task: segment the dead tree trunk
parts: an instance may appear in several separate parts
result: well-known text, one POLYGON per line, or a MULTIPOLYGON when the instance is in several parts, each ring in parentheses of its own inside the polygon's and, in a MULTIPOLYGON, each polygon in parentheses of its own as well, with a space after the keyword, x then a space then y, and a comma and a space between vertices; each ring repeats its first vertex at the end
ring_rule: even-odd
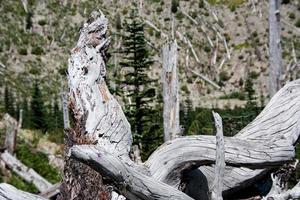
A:
MULTIPOLYGON (((106 74, 105 64, 106 60, 105 53, 108 43, 105 37, 107 20, 104 16, 100 15, 89 20, 82 30, 77 46, 72 52, 68 69, 71 105, 77 125, 76 129, 72 132, 76 137, 85 140, 77 143, 87 145, 73 145, 69 151, 70 159, 74 158, 88 165, 109 180, 115 190, 129 199, 143 199, 147 200, 154 199, 192 199, 182 192, 179 187, 185 173, 201 166, 206 168, 200 168, 206 176, 209 185, 214 182, 215 170, 210 166, 216 163, 216 136, 193 136, 176 138, 167 142, 157 149, 143 165, 139 165, 133 162, 129 157, 132 140, 130 126, 120 106, 108 90, 104 78, 106 74)), ((300 134, 300 111, 300 80, 288 84, 275 95, 260 115, 250 124, 234 137, 224 137, 224 160, 226 164, 223 182, 223 190, 234 189, 255 178, 262 172, 272 167, 277 167, 292 160, 295 156, 294 145, 300 134)), ((69 188, 73 181, 77 183, 74 187, 81 189, 79 178, 85 176, 90 177, 87 171, 79 171, 76 177, 70 175, 69 188)), ((72 175, 72 170, 64 172, 72 175)), ((208 193, 213 190, 210 185, 208 193)), ((78 190, 68 190, 76 193, 78 190)), ((97 184, 102 186, 102 181, 97 184)), ((86 169, 83 164, 81 168, 86 169)))
MULTIPOLYGON (((106 72, 100 71, 91 71, 92 67, 102 62, 106 59, 105 55, 107 38, 106 40, 105 34, 107 26, 107 19, 102 15, 98 19, 98 13, 93 13, 87 23, 85 23, 82 29, 78 43, 72 51, 70 60, 69 61, 69 79, 74 80, 70 82, 70 95, 72 99, 70 106, 74 114, 75 122, 75 127, 72 129, 65 129, 65 162, 63 180, 62 184, 60 188, 61 193, 58 199, 65 200, 73 199, 100 200, 105 200, 110 199, 110 191, 103 183, 102 176, 88 166, 73 159, 66 156, 71 146, 83 144, 94 144, 96 138, 92 137, 89 137, 94 131, 89 122, 93 112, 86 109, 93 105, 87 102, 82 102, 81 95, 87 95, 95 90, 95 88, 89 88, 84 85, 92 81, 101 81, 94 79, 98 75, 106 72), (90 77, 76 86, 76 79, 86 75, 90 77), (75 73, 72 71, 73 67, 80 70, 75 73)), ((68 127, 69 122, 65 118, 65 127, 68 127)), ((99 89, 104 92, 106 91, 99 84, 99 89)), ((64 109, 65 114, 68 112, 64 109)))
POLYGON ((178 49, 176 41, 170 42, 165 44, 162 48, 162 57, 163 63, 162 74, 163 96, 164 105, 163 108, 164 132, 164 142, 175 138, 180 134, 179 117, 179 95, 178 93, 179 87, 177 69, 177 54, 178 49))
POLYGON ((5 144, 4 144, 7 149, 8 152, 12 154, 15 152, 16 144, 16 140, 18 129, 18 122, 12 117, 9 114, 5 114, 4 118, 5 124, 6 133, 5 140, 5 144))
POLYGON ((269 0, 269 95, 272 97, 281 87, 282 64, 282 59, 281 38, 280 14, 280 7, 281 1, 279 0, 269 0))

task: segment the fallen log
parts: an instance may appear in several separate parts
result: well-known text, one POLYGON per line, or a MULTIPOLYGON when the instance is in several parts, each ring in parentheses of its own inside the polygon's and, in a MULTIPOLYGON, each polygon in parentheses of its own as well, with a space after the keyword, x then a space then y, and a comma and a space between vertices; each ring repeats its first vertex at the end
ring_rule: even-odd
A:
POLYGON ((3 151, 5 152, 1 153, 0 158, 6 165, 7 167, 13 171, 27 182, 33 183, 37 189, 41 192, 43 192, 52 187, 52 184, 50 183, 36 172, 36 171, 30 168, 29 168, 22 163, 15 157, 8 152, 9 151, 3 151))
MULTIPOLYGON (((68 68, 71 103, 78 126, 72 133, 84 141, 70 148, 69 155, 74 158, 88 165, 105 177, 110 180, 115 190, 129 199, 192 199, 177 189, 183 175, 201 166, 206 165, 204 169, 200 168, 206 176, 208 184, 214 180, 215 172, 213 165, 216 161, 216 138, 212 136, 196 136, 177 138, 167 142, 155 151, 144 165, 138 165, 129 159, 129 155, 132 139, 130 126, 120 106, 107 88, 105 81, 106 72, 105 65, 106 60, 105 53, 108 43, 105 36, 107 19, 102 15, 92 18, 82 31, 77 45, 72 52, 68 68)), ((223 185, 223 190, 235 189, 248 181, 252 181, 271 167, 276 167, 293 159, 295 155, 294 145, 299 136, 300 102, 300 80, 288 84, 278 92, 259 116, 235 137, 224 137, 225 159, 226 164, 223 185), (225 187, 229 182, 231 187, 225 187)), ((208 193, 213 190, 210 186, 208 193)))
POLYGON ((19 190, 13 186, 5 183, 1 183, 0 186, 0 200, 47 200, 47 199, 40 196, 36 195, 26 192, 19 190))

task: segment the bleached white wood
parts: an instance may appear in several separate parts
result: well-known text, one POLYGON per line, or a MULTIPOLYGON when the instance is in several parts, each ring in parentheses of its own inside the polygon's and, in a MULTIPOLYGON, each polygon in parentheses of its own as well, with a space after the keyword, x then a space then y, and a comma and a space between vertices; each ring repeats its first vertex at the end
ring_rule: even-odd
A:
POLYGON ((59 194, 60 192, 61 183, 58 183, 54 184, 54 185, 43 192, 39 194, 41 196, 45 198, 53 198, 59 194))
MULTIPOLYGON (((89 165, 107 178, 111 179, 116 191, 131 199, 191 199, 177 189, 183 172, 205 165, 211 165, 215 163, 216 147, 216 138, 212 136, 197 136, 177 138, 164 144, 154 152, 144 165, 138 165, 131 161, 128 156, 131 145, 131 136, 130 127, 119 105, 107 89, 104 78, 106 73, 105 65, 106 59, 102 52, 108 46, 108 40, 104 37, 107 27, 107 19, 102 15, 83 27, 77 46, 72 51, 69 67, 69 83, 71 94, 71 104, 74 108, 75 118, 83 122, 82 134, 95 141, 95 145, 90 146, 82 145, 72 147, 70 152, 71 156, 89 165)), ((300 117, 298 113, 299 104, 300 84, 296 81, 289 84, 274 97, 262 113, 251 123, 235 137, 225 138, 225 160, 226 164, 223 185, 223 191, 242 185, 246 181, 253 180, 267 168, 271 166, 276 166, 291 160, 295 156, 294 145, 299 136, 299 121, 300 117)), ((215 173, 214 168, 205 166, 200 168, 209 180, 209 186, 213 182, 215 173)))
POLYGON ((18 127, 18 131, 22 128, 23 118, 23 109, 21 109, 19 110, 19 114, 18 127))
POLYGON ((162 60, 163 64, 162 71, 162 79, 161 77, 163 89, 162 93, 164 105, 163 103, 163 114, 164 136, 164 141, 172 140, 173 139, 180 135, 179 114, 179 84, 177 70, 177 64, 178 48, 176 40, 163 44, 162 51, 162 60))
POLYGON ((0 186, 0 200, 47 200, 47 199, 37 195, 26 192, 19 190, 13 186, 6 183, 1 183, 0 186))
POLYGON ((131 160, 126 159, 123 157, 119 157, 107 151, 102 147, 98 146, 80 145, 77 146, 73 146, 70 150, 70 155, 76 159, 88 164, 94 169, 114 182, 114 184, 118 186, 117 191, 124 195, 128 199, 136 199, 151 200, 155 199, 160 200, 168 200, 172 199, 177 200, 193 200, 182 192, 164 183, 158 181, 149 176, 146 175, 136 168, 134 164, 131 160))
POLYGON ((68 75, 71 103, 75 108, 75 119, 84 121, 83 122, 85 132, 83 133, 89 140, 97 142, 97 145, 102 146, 108 146, 111 151, 117 152, 121 155, 129 155, 132 141, 130 126, 121 108, 121 107, 111 93, 109 92, 105 82, 106 71, 105 64, 105 57, 101 54, 101 50, 106 48, 109 43, 109 39, 106 39, 105 35, 107 30, 107 20, 103 14, 98 17, 95 16, 95 20, 89 24, 84 24, 84 27, 81 32, 77 45, 72 51, 71 56, 69 60, 68 75))
POLYGON ((66 92, 62 92, 64 93, 61 93, 61 99, 62 105, 63 115, 64 129, 66 129, 70 128, 69 114, 68 105, 68 94, 66 92))
MULTIPOLYGON (((272 173, 271 175, 272 181, 272 187, 268 194, 262 198, 264 199, 262 200, 267 200, 271 199, 278 200, 299 199, 300 197, 300 182, 297 183, 292 189, 288 189, 287 184, 287 182, 282 183, 281 179, 277 176, 272 173)), ((297 165, 299 161, 297 159, 294 165, 289 164, 289 168, 290 167, 292 168, 287 170, 296 170, 297 165)))
POLYGON ((7 149, 8 152, 12 154, 15 152, 16 144, 16 140, 18 129, 18 122, 12 117, 8 114, 7 113, 4 115, 5 127, 5 140, 4 144, 7 149))
POLYGON ((156 26, 150 21, 146 19, 143 21, 145 21, 147 25, 148 25, 152 28, 157 32, 160 32, 162 37, 166 38, 167 36, 167 34, 166 34, 160 29, 156 26))
POLYGON ((223 199, 222 195, 223 187, 223 180, 225 168, 225 156, 224 141, 223 130, 222 119, 218 113, 213 112, 214 122, 215 120, 216 134, 216 152, 215 171, 214 186, 212 192, 212 199, 215 200, 221 200, 223 199))
POLYGON ((205 81, 213 86, 217 89, 221 89, 221 87, 214 82, 210 80, 210 79, 203 75, 189 68, 187 68, 188 70, 189 71, 196 75, 205 81))
POLYGON ((280 80, 282 73, 282 59, 281 38, 280 13, 280 7, 281 1, 279 0, 269 0, 269 95, 272 97, 281 87, 281 80, 280 80))
POLYGON ((187 43, 190 48, 195 59, 197 63, 200 63, 200 61, 194 49, 192 44, 191 43, 189 39, 187 39, 187 43))
MULTIPOLYGON (((147 161, 146 164, 149 168, 151 175, 156 179, 174 186, 177 186, 181 177, 181 173, 185 170, 205 165, 213 164, 215 162, 216 144, 216 138, 213 136, 208 136, 201 135, 197 136, 180 137, 166 143, 159 147, 150 157, 147 161)), ((225 143, 225 161, 228 166, 242 166, 252 168, 263 168, 273 166, 278 166, 294 158, 295 154, 294 147, 287 141, 264 142, 243 140, 231 137, 224 137, 225 143)))
POLYGON ((47 190, 48 188, 52 187, 52 184, 50 183, 36 172, 36 171, 30 168, 29 168, 22 163, 15 157, 6 151, 5 150, 2 154, 1 152, 0 158, 6 165, 6 166, 12 170, 18 175, 22 178, 27 182, 30 182, 34 184, 37 189, 41 192, 43 192, 47 190))

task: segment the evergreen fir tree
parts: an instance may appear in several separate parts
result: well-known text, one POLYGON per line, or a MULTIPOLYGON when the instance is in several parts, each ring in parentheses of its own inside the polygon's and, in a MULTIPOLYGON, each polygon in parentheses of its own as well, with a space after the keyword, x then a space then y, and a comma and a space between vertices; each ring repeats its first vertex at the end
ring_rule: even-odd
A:
POLYGON ((23 111, 23 122, 22 127, 26 129, 31 128, 31 118, 28 106, 28 102, 26 97, 23 97, 22 103, 21 107, 23 111))
POLYGON ((41 91, 39 87, 39 85, 37 81, 35 81, 32 95, 31 106, 32 118, 32 122, 33 128, 40 129, 42 129, 44 132, 47 128, 45 118, 45 113, 43 100, 41 91))
POLYGON ((171 7, 171 9, 172 13, 176 13, 178 9, 179 4, 179 0, 172 0, 171 7))
POLYGON ((131 125, 135 144, 140 144, 144 142, 142 140, 146 138, 151 128, 151 125, 153 121, 153 114, 156 112, 150 107, 149 103, 153 103, 153 98, 155 95, 155 91, 154 87, 151 87, 151 82, 154 82, 147 75, 149 68, 152 63, 149 53, 144 33, 144 24, 142 20, 137 16, 137 12, 133 11, 130 18, 126 21, 124 26, 125 30, 123 48, 121 52, 124 55, 123 60, 120 64, 127 72, 125 76, 124 80, 121 81, 122 86, 126 86, 126 93, 123 94, 123 97, 131 99, 131 104, 126 103, 125 112, 128 118, 131 125))

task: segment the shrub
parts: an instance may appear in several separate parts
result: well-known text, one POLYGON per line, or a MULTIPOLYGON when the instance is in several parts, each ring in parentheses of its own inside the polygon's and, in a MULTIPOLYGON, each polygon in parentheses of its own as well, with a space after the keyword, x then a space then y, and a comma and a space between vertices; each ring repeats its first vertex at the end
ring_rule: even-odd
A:
POLYGON ((300 18, 298 19, 297 20, 295 24, 296 27, 300 28, 300 18))
POLYGON ((44 54, 43 48, 42 48, 38 46, 33 46, 35 47, 32 47, 31 53, 35 55, 40 55, 44 54))
POLYGON ((27 49, 25 48, 20 48, 19 50, 18 48, 18 53, 21 55, 27 55, 27 49))
POLYGON ((47 24, 46 20, 42 19, 43 20, 39 20, 38 23, 40 26, 43 26, 47 24))
POLYGON ((290 19, 294 20, 295 18, 296 17, 294 13, 290 13, 289 16, 290 19))

